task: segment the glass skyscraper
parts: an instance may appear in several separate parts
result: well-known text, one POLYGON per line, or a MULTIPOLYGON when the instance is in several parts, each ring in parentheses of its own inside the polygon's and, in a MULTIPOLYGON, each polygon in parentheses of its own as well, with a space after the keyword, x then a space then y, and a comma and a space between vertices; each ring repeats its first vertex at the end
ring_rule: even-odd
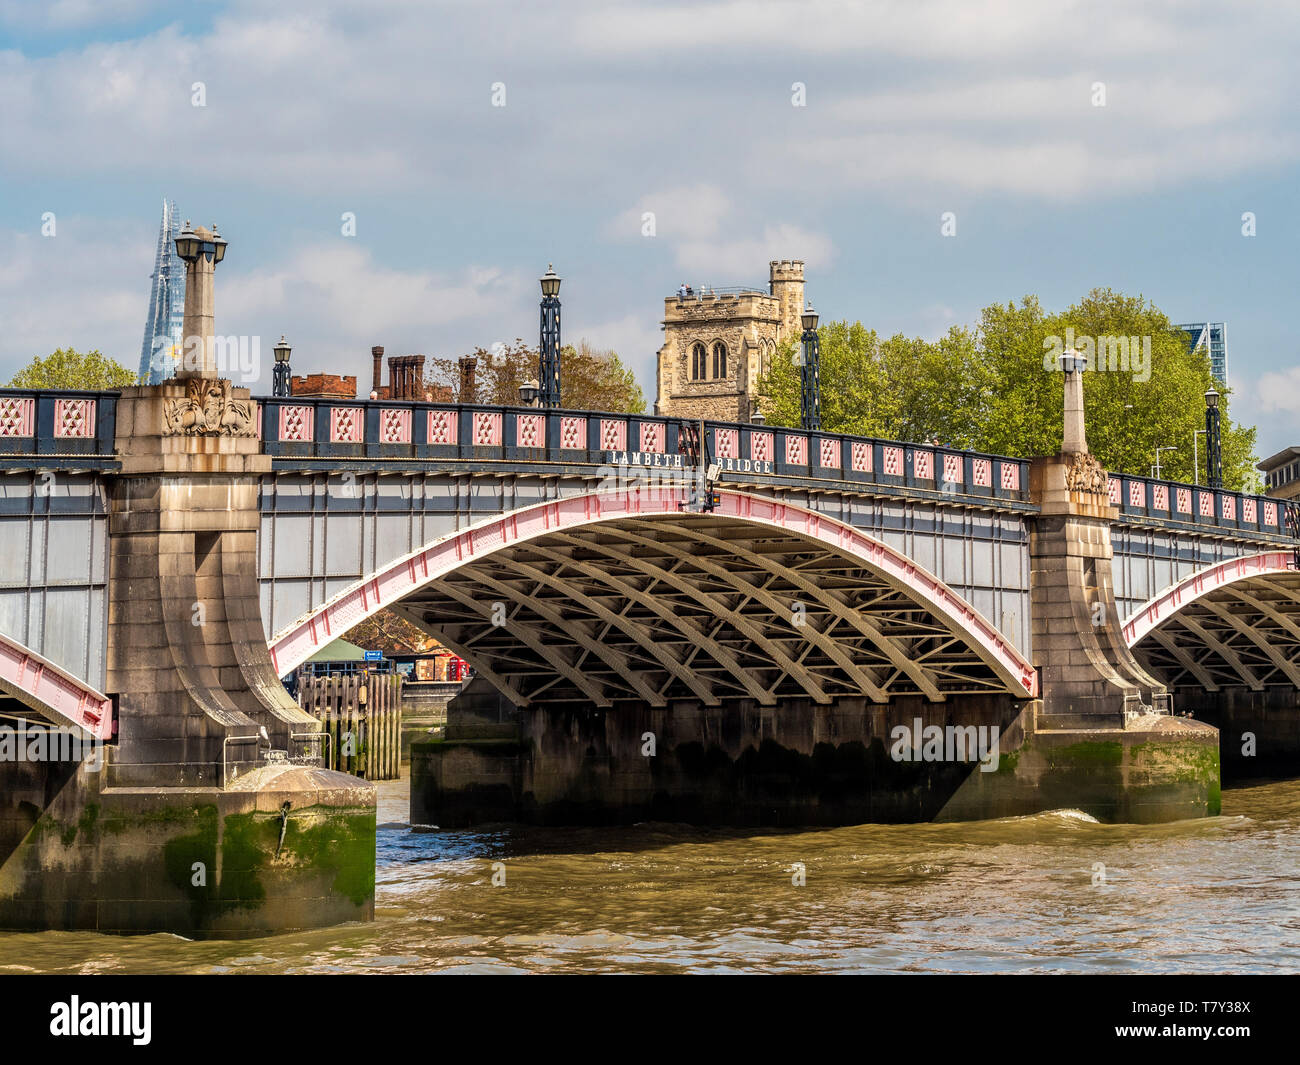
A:
POLYGON ((174 202, 164 200, 154 270, 151 276, 151 289, 148 313, 141 350, 139 376, 141 384, 159 384, 173 375, 182 347, 185 292, 185 265, 176 252, 175 239, 180 233, 181 227, 174 202))
POLYGON ((1226 339, 1226 323, 1219 323, 1199 323, 1181 324, 1174 327, 1189 334, 1191 338, 1190 347, 1194 350, 1204 345, 1208 350, 1213 379, 1221 386, 1226 387, 1228 382, 1226 339))

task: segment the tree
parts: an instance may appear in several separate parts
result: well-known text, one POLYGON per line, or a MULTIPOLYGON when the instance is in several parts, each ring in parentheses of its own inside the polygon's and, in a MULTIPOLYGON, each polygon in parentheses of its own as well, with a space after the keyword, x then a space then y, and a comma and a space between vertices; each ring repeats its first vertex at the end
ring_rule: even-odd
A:
MULTIPOLYGON (((957 447, 973 447, 967 412, 980 401, 978 354, 973 334, 957 326, 935 343, 899 335, 883 340, 859 322, 851 325, 843 321, 830 323, 819 329, 822 424, 827 429, 890 439, 939 442, 957 447)), ((798 425, 800 409, 799 351, 793 338, 784 344, 760 388, 766 393, 763 411, 774 424, 798 425)))
MULTIPOLYGON (((1179 450, 1162 452, 1163 477, 1193 482, 1193 433, 1204 428, 1204 394, 1212 382, 1206 352, 1189 350, 1186 336, 1174 329, 1166 315, 1144 299, 1099 288, 1063 312, 1046 314, 1035 296, 985 308, 975 331, 956 326, 936 342, 896 336, 883 341, 860 323, 833 322, 820 327, 822 422, 825 429, 914 442, 936 441, 950 446, 1022 457, 1056 454, 1063 433, 1062 380, 1056 355, 1069 343, 1090 356, 1084 380, 1088 445, 1102 464, 1113 471, 1148 474, 1158 447, 1173 446, 1179 450)), ((775 424, 798 425, 800 388, 795 344, 790 340, 761 384, 764 414, 775 424)), ((1229 395, 1223 396, 1221 434, 1225 486, 1238 490, 1249 483, 1254 462, 1255 428, 1235 426, 1228 415, 1229 395)), ((1204 438, 1200 439, 1200 480, 1204 480, 1204 438)))
MULTIPOLYGON (((561 390, 563 406, 569 409, 584 409, 626 413, 639 413, 645 410, 644 396, 631 370, 623 365, 615 351, 594 349, 584 338, 575 346, 566 346, 561 350, 562 369, 561 390)), ((520 405, 519 389, 525 382, 538 380, 538 351, 520 339, 492 350, 475 348, 475 396, 462 396, 460 360, 452 358, 431 358, 425 383, 434 388, 449 389, 454 402, 474 402, 499 405, 520 405)))
POLYGON ((400 653, 425 652, 440 646, 435 639, 416 625, 390 609, 384 608, 353 627, 346 635, 349 641, 366 649, 383 651, 387 654, 400 653))
MULTIPOLYGON (((1014 455, 1054 454, 1060 447, 1063 420, 1061 373, 1044 369, 1046 358, 1073 335, 1076 347, 1089 355, 1089 370, 1083 375, 1088 446, 1108 470, 1149 475, 1158 446, 1179 449, 1162 452, 1162 477, 1182 481, 1205 480, 1204 437, 1194 449, 1194 433, 1205 425, 1205 394, 1213 382, 1206 351, 1189 349, 1186 335, 1175 329, 1166 315, 1141 296, 1129 297, 1108 289, 1096 289, 1065 311, 1045 316, 1034 297, 1026 297, 1020 305, 986 307, 979 330, 984 370, 980 449, 1014 455), (1123 367, 1123 346, 1108 338, 1128 338, 1128 368, 1123 367), (1199 451, 1200 470, 1193 469, 1193 452, 1199 451)), ((1225 488, 1240 489, 1248 482, 1254 464, 1255 428, 1233 425, 1229 414, 1230 394, 1221 399, 1221 433, 1225 488)))
POLYGON ((137 374, 96 350, 80 353, 70 348, 60 348, 44 358, 35 357, 30 364, 12 377, 6 387, 36 389, 109 390, 132 386, 137 383, 137 374))

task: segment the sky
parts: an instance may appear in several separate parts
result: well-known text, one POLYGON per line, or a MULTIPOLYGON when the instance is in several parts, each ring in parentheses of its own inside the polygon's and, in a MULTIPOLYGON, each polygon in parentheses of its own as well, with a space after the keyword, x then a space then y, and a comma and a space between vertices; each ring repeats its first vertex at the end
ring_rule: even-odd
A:
POLYGON ((56 347, 94 348, 137 368, 162 198, 175 199, 182 217, 218 226, 230 245, 216 276, 216 332, 260 338, 262 363, 251 388, 270 392, 271 347, 282 333, 291 340, 294 372, 356 373, 367 388, 372 344, 394 354, 457 355, 518 337, 537 342, 539 277, 552 261, 563 280, 564 338, 618 351, 652 401, 663 301, 680 284, 766 286, 769 259, 805 259, 809 295, 824 319, 860 320, 881 333, 936 337, 953 324, 975 324, 982 307, 1035 293, 1049 310, 1066 308, 1096 286, 1146 296, 1176 321, 1226 321, 1234 419, 1258 425, 1260 458, 1300 442, 1300 333, 1292 307, 1300 232, 1300 129, 1293 102, 1300 94, 1300 6, 1292 3, 1064 3, 1041 0, 722 2, 427 2, 60 0, 0 0, 0 380, 56 347))

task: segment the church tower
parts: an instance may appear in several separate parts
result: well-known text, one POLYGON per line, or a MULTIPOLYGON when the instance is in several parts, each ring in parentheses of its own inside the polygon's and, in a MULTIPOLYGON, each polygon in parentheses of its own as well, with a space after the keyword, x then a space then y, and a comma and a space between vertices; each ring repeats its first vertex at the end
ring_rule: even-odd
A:
POLYGON ((800 260, 770 261, 768 290, 744 287, 717 288, 706 286, 666 298, 662 325, 665 335, 658 357, 656 414, 671 417, 739 422, 750 421, 757 408, 757 388, 762 375, 768 371, 779 344, 790 336, 798 337, 804 298, 804 263, 800 260))

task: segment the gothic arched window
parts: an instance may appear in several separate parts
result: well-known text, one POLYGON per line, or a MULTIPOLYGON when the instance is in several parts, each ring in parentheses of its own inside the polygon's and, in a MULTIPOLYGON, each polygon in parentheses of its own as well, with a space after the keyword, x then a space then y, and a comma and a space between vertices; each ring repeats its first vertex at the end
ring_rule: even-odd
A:
POLYGON ((724 379, 727 375, 727 348, 724 342, 716 341, 713 346, 712 353, 712 379, 724 379))
POLYGON ((691 348, 690 376, 692 380, 704 380, 707 375, 707 360, 705 344, 697 342, 691 348))

